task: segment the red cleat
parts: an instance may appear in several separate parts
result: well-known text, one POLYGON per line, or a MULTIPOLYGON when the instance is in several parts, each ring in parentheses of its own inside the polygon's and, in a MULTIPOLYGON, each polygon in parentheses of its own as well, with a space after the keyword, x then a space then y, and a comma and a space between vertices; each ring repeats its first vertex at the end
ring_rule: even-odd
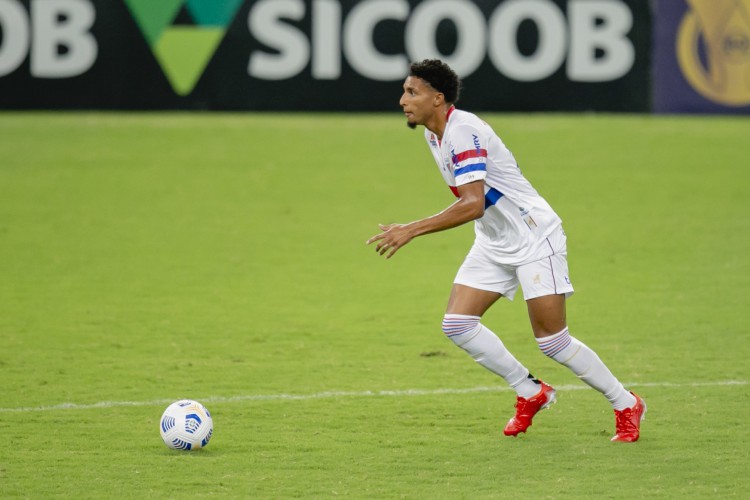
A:
POLYGON ((503 431, 506 436, 516 436, 522 432, 526 432, 527 428, 531 426, 533 417, 541 410, 546 408, 556 401, 555 394, 555 390, 549 385, 540 381, 541 385, 541 389, 539 393, 528 399, 517 396, 516 411, 515 416, 509 420, 503 431))
POLYGON ((645 415, 647 408, 645 403, 642 398, 631 392, 636 399, 636 404, 631 408, 627 408, 621 411, 614 410, 616 418, 616 435, 610 439, 614 442, 636 442, 639 438, 639 430, 641 421, 645 419, 645 415))

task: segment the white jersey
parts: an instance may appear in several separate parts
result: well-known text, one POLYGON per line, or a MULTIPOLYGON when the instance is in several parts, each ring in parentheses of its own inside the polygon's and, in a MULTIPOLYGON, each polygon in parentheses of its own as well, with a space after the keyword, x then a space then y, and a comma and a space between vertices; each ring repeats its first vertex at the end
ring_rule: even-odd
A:
POLYGON ((501 264, 520 265, 544 258, 554 253, 547 238, 555 229, 561 226, 561 220, 544 198, 542 198, 522 174, 512 154, 489 125, 473 114, 453 108, 448 111, 448 119, 442 140, 425 128, 425 136, 443 177, 457 198, 459 186, 480 180, 485 182, 485 211, 483 216, 475 221, 476 245, 491 259, 501 264))

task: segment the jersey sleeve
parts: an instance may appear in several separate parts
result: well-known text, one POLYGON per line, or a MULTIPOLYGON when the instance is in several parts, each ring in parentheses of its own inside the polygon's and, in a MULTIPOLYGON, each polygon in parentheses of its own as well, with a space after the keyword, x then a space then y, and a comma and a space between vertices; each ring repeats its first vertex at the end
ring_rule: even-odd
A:
POLYGON ((470 127, 462 127, 455 131, 452 140, 451 159, 455 180, 456 186, 458 186, 485 179, 487 172, 487 139, 475 129, 470 127))

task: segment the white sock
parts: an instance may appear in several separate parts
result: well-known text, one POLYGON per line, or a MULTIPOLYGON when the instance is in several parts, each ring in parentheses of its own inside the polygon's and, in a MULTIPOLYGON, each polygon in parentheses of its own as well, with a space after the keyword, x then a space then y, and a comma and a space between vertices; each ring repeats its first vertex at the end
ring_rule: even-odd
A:
POLYGON ((478 363, 493 373, 503 378, 508 384, 514 388, 520 397, 527 398, 534 396, 540 391, 540 386, 529 375, 529 371, 507 350, 502 342, 492 331, 480 324, 480 317, 455 314, 446 314, 443 321, 443 330, 447 337, 470 355, 478 363))
POLYGON ((615 410, 622 410, 636 405, 636 399, 614 376, 593 350, 569 334, 566 327, 563 331, 551 336, 536 339, 540 349, 544 354, 567 367, 572 371, 582 380, 590 386, 603 394, 610 402, 615 410))

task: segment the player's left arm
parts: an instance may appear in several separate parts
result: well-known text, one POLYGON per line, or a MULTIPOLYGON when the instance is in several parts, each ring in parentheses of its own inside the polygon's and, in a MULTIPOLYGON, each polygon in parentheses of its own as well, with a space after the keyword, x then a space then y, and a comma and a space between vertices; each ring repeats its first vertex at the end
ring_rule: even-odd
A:
POLYGON ((483 216, 485 207, 485 192, 483 179, 456 187, 459 195, 458 200, 441 212, 432 216, 406 224, 397 224, 379 225, 382 232, 370 238, 365 244, 370 244, 377 241, 376 250, 380 255, 387 254, 385 258, 390 258, 402 247, 418 236, 450 229, 479 218, 483 216))

